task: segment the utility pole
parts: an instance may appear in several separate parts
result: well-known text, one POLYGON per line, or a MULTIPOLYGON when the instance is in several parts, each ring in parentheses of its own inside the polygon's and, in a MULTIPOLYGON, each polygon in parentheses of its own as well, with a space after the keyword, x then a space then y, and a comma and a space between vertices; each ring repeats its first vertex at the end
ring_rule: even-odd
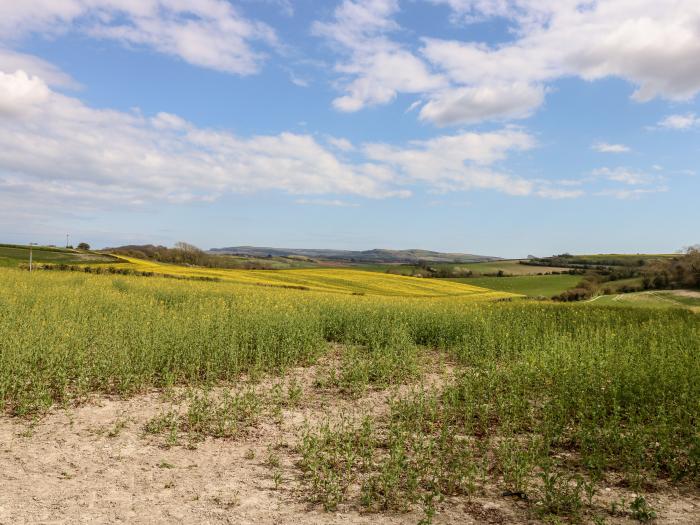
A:
POLYGON ((38 244, 36 243, 29 243, 29 272, 32 272, 33 255, 32 251, 32 247, 38 244))
POLYGON ((66 248, 70 247, 69 246, 69 234, 66 234, 66 248))

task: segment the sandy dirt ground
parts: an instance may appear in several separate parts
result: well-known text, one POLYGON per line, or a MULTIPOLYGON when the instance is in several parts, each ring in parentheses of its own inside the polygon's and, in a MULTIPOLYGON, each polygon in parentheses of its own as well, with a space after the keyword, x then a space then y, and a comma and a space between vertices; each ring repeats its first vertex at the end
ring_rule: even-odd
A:
MULTIPOLYGON (((307 501, 299 477, 294 446, 304 422, 339 413, 378 413, 385 409, 388 392, 374 392, 358 400, 339 398, 312 392, 313 369, 299 369, 297 375, 304 385, 305 400, 294 408, 286 408, 280 421, 265 420, 241 437, 234 439, 207 439, 193 446, 164 446, 163 436, 146 435, 143 428, 148 420, 174 405, 159 391, 128 399, 99 398, 77 407, 56 409, 34 422, 0 415, 0 524, 41 523, 152 524, 156 523, 249 524, 391 524, 418 523, 424 515, 420 510, 402 514, 364 514, 358 505, 343 505, 333 514, 307 501), (273 445, 279 450, 282 478, 275 481, 266 460, 273 445)), ((433 523, 454 524, 511 524, 536 523, 520 500, 504 497, 495 486, 469 498, 455 498, 442 503, 433 523)), ((662 489, 649 494, 647 498, 660 515, 656 523, 677 524, 700 523, 700 496, 697 490, 662 489)), ((613 487, 602 490, 602 498, 619 498, 619 489, 613 487)), ((427 381, 443 381, 444 371, 440 374, 428 377, 427 381)), ((624 519, 608 518, 605 523, 628 523, 624 519)))

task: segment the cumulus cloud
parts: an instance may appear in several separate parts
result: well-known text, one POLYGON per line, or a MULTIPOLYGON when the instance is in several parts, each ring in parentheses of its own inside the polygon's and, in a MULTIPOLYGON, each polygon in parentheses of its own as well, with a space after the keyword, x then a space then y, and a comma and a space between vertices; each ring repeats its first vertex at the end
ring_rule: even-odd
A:
POLYGON ((39 79, 20 72, 0 75, 0 110, 4 116, 0 132, 0 186, 3 192, 23 192, 39 195, 48 193, 95 203, 106 201, 118 204, 139 204, 156 199, 177 202, 214 199, 223 193, 277 190, 298 194, 340 193, 380 198, 404 193, 406 189, 393 187, 391 173, 380 180, 367 166, 342 163, 309 135, 282 133, 278 135, 241 138, 226 132, 196 127, 175 115, 161 113, 150 119, 139 114, 89 108, 76 99, 52 91, 39 79))
POLYGON ((630 151, 630 148, 628 146, 621 144, 614 144, 603 142, 598 142, 592 145, 592 149, 599 152, 604 153, 625 153, 630 151))
POLYGON ((34 76, 31 77, 25 72, 21 70, 14 74, 7 74, 0 71, 0 116, 5 115, 10 116, 33 111, 40 105, 44 103, 48 100, 50 93, 48 86, 40 79, 34 76))
POLYGON ((226 131, 199 127, 175 114, 162 112, 149 117, 140 113, 91 108, 76 98, 55 92, 41 79, 21 71, 0 74, 0 194, 14 202, 40 202, 46 206, 66 206, 69 202, 74 209, 98 209, 111 206, 142 206, 157 201, 176 203, 213 200, 230 193, 278 191, 301 196, 312 196, 305 203, 339 205, 335 196, 354 196, 366 198, 409 197, 416 187, 438 192, 489 189, 509 194, 551 196, 541 192, 539 183, 509 174, 496 166, 511 155, 536 147, 535 138, 519 128, 508 128, 487 133, 461 133, 400 145, 370 143, 357 147, 345 139, 327 137, 325 146, 309 134, 285 133, 240 137, 226 131), (337 152, 352 152, 352 161, 336 156, 337 152))
POLYGON ((346 94, 333 100, 334 107, 340 111, 353 112, 368 106, 387 103, 393 100, 398 93, 423 93, 446 87, 447 83, 442 76, 433 74, 422 60, 401 45, 391 40, 388 35, 399 27, 392 18, 399 10, 398 0, 344 0, 335 10, 333 20, 326 22, 315 22, 312 29, 314 34, 328 39, 337 51, 346 58, 336 64, 335 69, 343 78, 341 83, 346 94))
POLYGON ((0 47, 0 71, 11 72, 22 70, 33 76, 37 76, 43 79, 51 85, 55 86, 71 88, 76 88, 80 87, 78 83, 68 75, 49 63, 37 57, 0 47))
POLYGON ((658 126, 662 128, 680 130, 686 130, 700 125, 700 119, 693 113, 689 113, 685 114, 680 114, 670 115, 666 117, 658 123, 658 126))
POLYGON ((499 132, 487 133, 462 133, 455 135, 440 137, 424 141, 413 141, 410 146, 403 148, 380 144, 370 144, 365 146, 365 153, 369 159, 390 165, 411 182, 426 183, 437 191, 453 191, 475 189, 493 189, 513 195, 531 195, 536 186, 531 182, 522 178, 493 170, 490 166, 494 163, 505 158, 509 152, 530 150, 537 144, 532 136, 519 130, 507 129, 499 132))
POLYGON ((466 124, 477 123, 490 118, 511 119, 525 118, 531 114, 535 108, 541 105, 544 97, 544 91, 542 87, 519 83, 507 85, 485 85, 474 87, 458 88, 435 94, 433 98, 423 106, 420 112, 420 119, 431 121, 439 125, 466 124))
POLYGON ((399 93, 421 93, 428 101, 421 113, 421 118, 441 125, 471 123, 481 120, 528 117, 543 103, 547 85, 561 78, 574 76, 590 81, 611 77, 623 78, 634 86, 632 97, 641 103, 657 97, 682 101, 689 100, 700 91, 700 4, 695 0, 601 0, 594 2, 579 0, 429 0, 434 4, 442 4, 451 8, 453 21, 468 24, 493 18, 505 19, 512 29, 508 38, 499 43, 423 38, 419 50, 411 49, 390 39, 391 34, 400 31, 395 16, 399 8, 398 1, 345 0, 337 10, 333 21, 316 24, 316 33, 328 38, 351 55, 350 63, 338 63, 337 70, 348 78, 340 84, 347 93, 335 101, 336 108, 353 111, 372 104, 388 103, 399 93), (393 61, 373 62, 372 54, 388 53, 393 61))
MULTIPOLYGON (((116 206, 144 206, 157 201, 180 203, 197 201, 208 202, 227 194, 278 191, 299 196, 299 203, 332 206, 350 205, 343 197, 351 196, 376 199, 409 197, 417 188, 436 193, 482 189, 513 195, 560 199, 583 196, 583 189, 568 187, 564 181, 531 180, 510 172, 500 164, 513 156, 537 147, 536 139, 520 127, 509 127, 489 132, 463 132, 400 144, 370 143, 354 145, 344 138, 326 137, 322 144, 309 134, 287 133, 241 137, 224 130, 200 127, 174 114, 163 112, 148 117, 137 110, 130 112, 91 108, 76 98, 54 91, 41 78, 20 71, 0 74, 0 202, 25 203, 46 208, 70 206, 74 210, 93 210, 116 206)), ((595 173, 596 178, 627 185, 650 183, 657 179, 630 170, 602 168, 595 173)))
MULTIPOLYGON (((225 0, 193 0, 185 2, 180 0, 24 0, 20 2, 0 2, 0 37, 6 41, 19 38, 27 34, 38 33, 47 36, 73 31, 80 32, 96 38, 112 39, 131 46, 144 46, 165 54, 175 56, 191 64, 226 72, 244 75, 257 72, 264 57, 260 44, 270 47, 278 46, 275 31, 264 23, 243 17, 231 3, 225 0)), ((36 75, 41 72, 29 69, 36 75)))

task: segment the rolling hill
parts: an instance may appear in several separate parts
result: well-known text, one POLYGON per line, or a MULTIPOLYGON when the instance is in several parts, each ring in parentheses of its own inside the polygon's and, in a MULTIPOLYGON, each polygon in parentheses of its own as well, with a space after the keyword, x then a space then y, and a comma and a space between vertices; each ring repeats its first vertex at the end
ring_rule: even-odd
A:
POLYGON ((296 249, 244 246, 215 248, 208 251, 213 254, 222 254, 255 257, 284 257, 297 256, 318 259, 360 263, 384 263, 455 262, 459 263, 491 261, 499 260, 497 257, 458 253, 444 253, 418 249, 400 250, 376 249, 361 251, 321 249, 296 249))

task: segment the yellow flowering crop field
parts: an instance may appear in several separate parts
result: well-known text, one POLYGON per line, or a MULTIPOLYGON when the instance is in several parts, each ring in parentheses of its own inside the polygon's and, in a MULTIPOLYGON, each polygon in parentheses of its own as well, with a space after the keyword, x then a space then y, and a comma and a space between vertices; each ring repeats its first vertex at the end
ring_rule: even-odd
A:
POLYGON ((518 295, 466 284, 434 279, 425 279, 382 273, 369 272, 345 268, 328 268, 271 270, 218 269, 182 266, 119 256, 125 262, 111 265, 118 268, 178 277, 213 278, 227 282, 249 285, 270 286, 346 294, 359 294, 398 297, 461 297, 476 300, 489 300, 513 297, 518 295))

